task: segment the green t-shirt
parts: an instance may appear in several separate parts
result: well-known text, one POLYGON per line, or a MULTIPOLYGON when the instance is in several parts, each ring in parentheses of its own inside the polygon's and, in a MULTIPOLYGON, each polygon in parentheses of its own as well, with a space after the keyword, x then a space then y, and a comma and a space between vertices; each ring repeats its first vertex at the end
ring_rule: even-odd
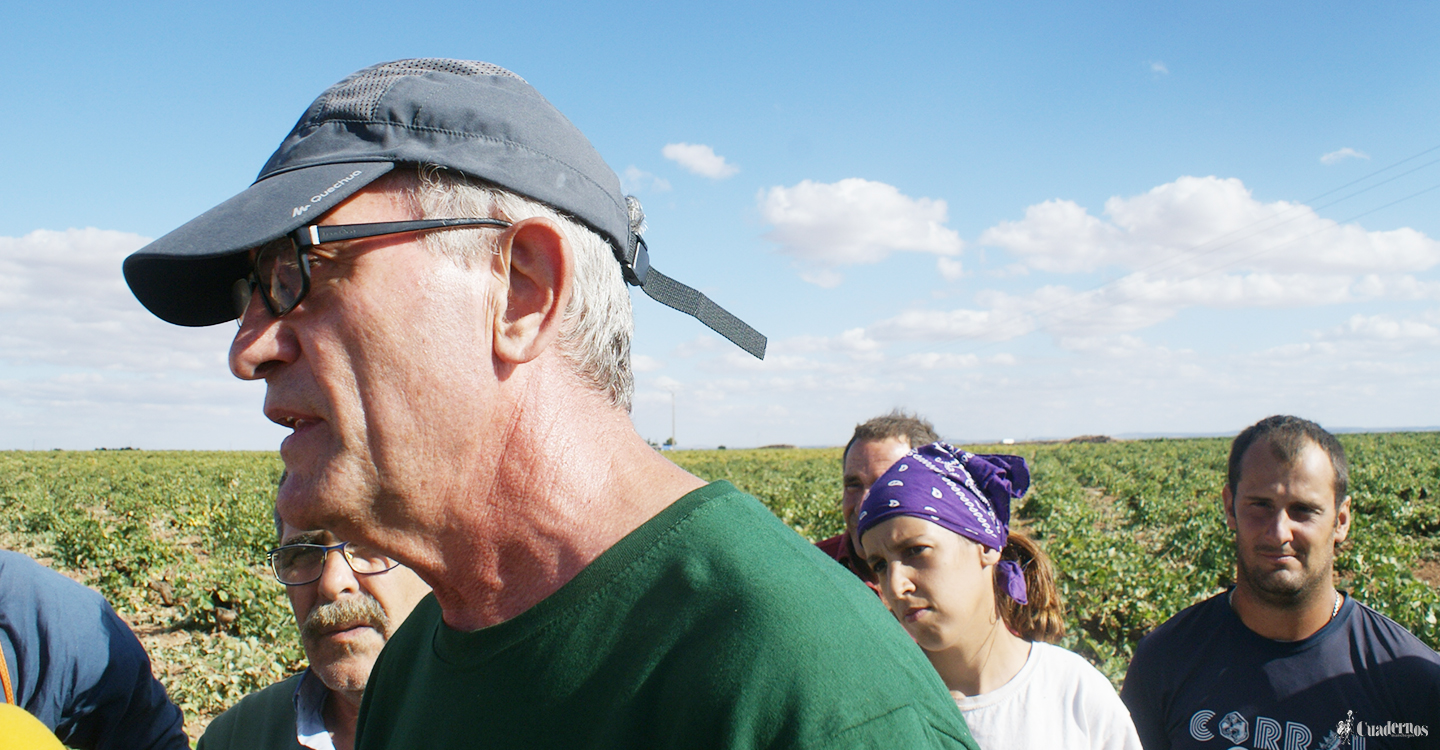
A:
POLYGON ((305 676, 303 672, 246 696, 211 722, 198 742, 196 750, 306 750, 298 742, 294 698, 299 681, 305 676))
POLYGON ((554 594, 514 619, 470 633, 447 627, 432 595, 422 601, 387 645, 376 664, 362 704, 356 748, 671 748, 682 750, 701 748, 976 748, 950 694, 920 650, 859 580, 779 521, 756 500, 722 481, 687 494, 609 549, 554 594))

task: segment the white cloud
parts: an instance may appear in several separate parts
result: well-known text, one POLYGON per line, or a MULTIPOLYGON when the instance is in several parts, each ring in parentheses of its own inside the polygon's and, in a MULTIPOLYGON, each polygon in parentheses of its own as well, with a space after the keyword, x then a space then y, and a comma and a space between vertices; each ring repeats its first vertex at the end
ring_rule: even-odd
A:
POLYGON ((653 357, 645 355, 635 355, 632 359, 632 369, 638 373, 645 373, 657 371, 665 367, 665 363, 662 361, 653 357))
POLYGON ((1160 266, 1169 275, 1191 275, 1222 268, 1279 273, 1402 273, 1426 270, 1440 263, 1440 243, 1415 230, 1367 231, 1356 224, 1341 224, 1318 216, 1309 206, 1283 201, 1261 204, 1239 180, 1213 177, 1184 177, 1131 198, 1111 197, 1104 206, 1108 221, 1096 217, 1072 201, 1056 199, 1028 207, 1022 220, 1002 222, 982 233, 979 243, 1011 251, 1034 269, 1067 274, 1110 267, 1135 270, 1160 266))
POLYGON ((185 328, 161 322, 142 307, 126 287, 120 269, 124 257, 149 241, 133 234, 93 229, 73 229, 64 231, 39 230, 19 238, 0 237, 0 347, 0 362, 9 365, 49 365, 150 373, 178 371, 201 372, 227 371, 226 355, 234 327, 185 328))
POLYGON ((1022 263, 1013 263, 989 272, 987 275, 998 278, 1004 278, 1024 276, 1029 275, 1031 271, 1029 267, 1022 263))
MULTIPOLYGON (((1239 180, 1186 177, 1136 196, 1112 198, 1098 216, 1060 199, 1030 207, 1023 220, 995 226, 984 239, 1014 256, 988 259, 1004 272, 995 287, 967 290, 960 305, 914 295, 907 305, 863 327, 773 342, 776 362, 758 363, 730 350, 694 351, 696 368, 713 409, 695 417, 733 448, 755 433, 754 442, 842 442, 852 424, 900 405, 934 416, 947 438, 1060 437, 1089 433, 1237 430, 1272 412, 1298 413, 1336 425, 1394 426, 1440 424, 1440 413, 1413 406, 1440 386, 1440 308, 1420 315, 1393 315, 1392 305, 1440 299, 1440 247, 1412 228, 1377 232, 1324 220, 1302 203, 1257 201, 1239 180), (1171 328, 1156 325, 1196 309, 1243 311, 1267 331, 1285 325, 1264 310, 1306 308, 1315 311, 1289 320, 1325 320, 1321 331, 1294 331, 1290 343, 1259 350, 1233 315, 1213 325, 1240 326, 1219 345, 1185 332, 1206 317, 1190 316, 1171 328), (1023 363, 1002 342, 1043 330, 1051 344, 1026 342, 1023 363), (1103 267, 1122 271, 1114 281, 1095 287, 1093 277, 1077 279, 1055 275, 1092 272, 1103 267), (1020 398, 1027 407, 1008 410, 1020 398)), ((811 274, 837 274, 844 264, 882 258, 894 248, 846 255, 803 234, 812 244, 786 246, 811 274)), ((762 213, 785 217, 809 204, 834 204, 784 188, 761 195, 762 213)), ((833 223, 814 219, 812 210, 806 220, 772 222, 777 230, 833 223)), ((954 254, 939 254, 934 288, 943 288, 939 277, 954 254)), ((976 280, 997 278, 983 268, 963 267, 976 280)))
POLYGON ((800 275, 802 280, 820 287, 828 289, 837 287, 843 282, 844 276, 832 268, 802 268, 800 275))
POLYGON ((901 358, 898 363, 908 369, 912 368, 924 370, 933 370, 939 368, 952 370, 973 368, 980 364, 980 357, 974 354, 964 354, 928 352, 908 355, 901 358))
POLYGON ((885 359, 882 343, 870 337, 864 328, 853 328, 834 336, 803 335, 771 341, 764 362, 751 358, 747 361, 743 355, 731 357, 739 353, 732 349, 725 352, 727 365, 741 370, 806 369, 836 373, 852 368, 858 363, 864 364, 880 362, 885 359))
POLYGON ((832 346, 835 350, 856 353, 866 354, 876 351, 879 347, 879 343, 868 337, 863 328, 855 328, 844 331, 838 338, 832 340, 832 346))
POLYGON ((726 370, 736 370, 749 373, 774 373, 784 371, 835 371, 840 365, 816 360, 811 358, 781 353, 772 353, 767 347, 766 358, 762 361, 737 350, 726 351, 715 364, 726 370))
POLYGON ((671 190, 671 184, 664 179, 631 165, 626 168, 621 176, 622 189, 627 193, 636 194, 647 192, 665 192, 671 190))
POLYGON ((1320 339, 1329 341, 1348 340, 1356 341, 1440 343, 1440 329, 1437 325, 1436 316, 1433 311, 1420 319, 1399 319, 1386 315, 1354 315, 1344 324, 1321 334, 1320 339))
POLYGON ((188 328, 163 323, 143 308, 126 287, 120 270, 123 258, 149 240, 133 234, 95 229, 74 229, 63 231, 38 230, 22 237, 0 237, 0 447, 70 447, 274 448, 282 431, 265 420, 259 410, 265 386, 238 381, 228 372, 227 353, 234 325, 188 328))
POLYGON ((1409 276, 1394 277, 1294 274, 1209 275, 1196 278, 1163 278, 1137 272, 1097 289, 1079 290, 1053 284, 1018 295, 986 289, 975 296, 984 309, 910 310, 872 324, 864 332, 878 341, 946 341, 954 339, 1006 340, 1043 329, 1059 337, 1093 337, 1143 329, 1167 320, 1183 309, 1198 307, 1217 309, 1299 308, 1377 300, 1416 299, 1440 299, 1440 284, 1421 281, 1409 276))
POLYGON ((1142 355, 1149 356, 1152 350, 1142 339, 1131 335, 1103 335, 1099 336, 1063 336, 1057 342, 1061 348, 1067 351, 1082 353, 1088 356, 1101 355, 1112 358, 1129 358, 1142 355))
POLYGON ((991 310, 958 309, 949 311, 912 310, 878 322, 868 328, 866 333, 881 341, 910 340, 943 340, 956 338, 979 339, 1009 338, 1028 332, 1032 329, 1028 316, 1008 314, 991 310))
POLYGON ((963 277, 963 266, 961 260, 945 257, 937 258, 937 270, 946 281, 956 281, 963 277))
MULTIPOLYGON (((1297 378, 1312 388, 1317 364, 1316 358, 1244 355, 1217 357, 1147 345, 1132 336, 1073 343, 1076 349, 1021 362, 1013 354, 978 351, 895 353, 876 362, 837 371, 817 370, 736 377, 719 372, 692 386, 709 394, 707 401, 681 398, 681 431, 702 443, 740 446, 782 442, 804 445, 842 445, 856 423, 898 407, 914 410, 931 418, 946 439, 1059 438, 1091 433, 1236 430, 1276 410, 1300 413, 1344 425, 1356 422, 1334 420, 1377 402, 1374 397, 1325 398, 1323 412, 1305 389, 1294 386, 1297 378)), ((669 428, 669 402, 659 401, 637 413, 637 421, 656 435, 669 428)), ((1387 373, 1384 386, 1407 382, 1387 373)), ((1347 383, 1365 381, 1357 371, 1346 378, 1347 383)), ((1407 384, 1407 394, 1424 390, 1407 384)))
POLYGON ((1169 71, 1167 65, 1161 61, 1152 61, 1148 63, 1149 70, 1154 74, 1158 76, 1163 75, 1168 75, 1169 71))
POLYGON ((858 354, 866 354, 877 350, 881 346, 878 342, 868 336, 863 328, 854 328, 842 332, 839 336, 830 337, 812 336, 800 336, 774 342, 773 346, 786 353, 808 353, 825 351, 858 354))
MULTIPOLYGON (((808 445, 842 445, 856 423, 899 406, 929 416, 946 439, 1061 438, 1084 434, 1231 432, 1272 413, 1296 413, 1335 426, 1403 427, 1440 424, 1433 394, 1440 385, 1440 309, 1404 318, 1364 313, 1302 341, 1259 349, 1238 330, 1226 332, 1224 344, 1196 352, 1189 341, 1131 334, 1076 334, 1057 337, 1058 349, 1034 350, 1022 359, 994 344, 915 353, 866 331, 791 342, 793 355, 803 342, 809 351, 804 368, 757 369, 743 357, 713 351, 713 367, 688 384, 695 398, 681 397, 681 430, 700 444, 755 445, 780 442, 808 445), (877 346, 874 360, 854 361, 837 344, 845 337, 877 346)), ((668 398, 637 410, 637 424, 668 430, 670 416, 668 398)))
MULTIPOLYGON (((1271 413, 1298 413, 1328 425, 1384 427, 1440 425, 1440 307, 1418 314, 1414 302, 1440 302, 1440 245, 1410 227, 1381 231, 1329 221, 1297 201, 1258 201, 1239 180, 1186 176, 1138 195, 1114 197, 1093 215, 1072 201, 1056 200, 1031 206, 1021 219, 993 226, 982 239, 995 248, 960 267, 955 253, 940 253, 928 289, 918 289, 861 327, 843 326, 772 342, 777 361, 760 363, 728 348, 689 347, 692 358, 670 357, 671 367, 695 373, 690 388, 707 394, 702 406, 692 407, 688 433, 733 447, 779 442, 803 445, 842 443, 855 423, 900 406, 931 416, 946 438, 1065 437, 1090 433, 1234 432, 1271 413), (947 260, 971 283, 945 285, 947 260), (1003 342, 1043 331, 1015 346, 1003 342), (1305 310, 1285 316, 1270 310, 1305 310)), ((869 202, 839 200, 834 185, 803 184, 762 193, 758 201, 775 238, 808 274, 838 276, 849 263, 874 262, 897 250, 864 236, 869 202), (837 226, 833 238, 819 232, 837 226)), ((638 411, 637 423, 668 421, 668 408, 638 411)), ((921 218, 943 228, 944 216, 934 211, 921 218)))
POLYGON ((964 244, 956 231, 946 228, 947 208, 945 200, 907 197, 892 185, 852 177, 835 183, 821 183, 805 180, 792 187, 775 186, 756 196, 763 219, 774 227, 765 236, 780 245, 780 251, 795 258, 802 265, 802 279, 824 286, 835 286, 842 280, 835 267, 880 262, 896 251, 922 252, 948 256, 960 253, 964 244))
POLYGON ((1324 154, 1319 158, 1323 164, 1330 165, 1337 163, 1348 158, 1355 158, 1369 160, 1369 155, 1349 147, 1345 147, 1338 150, 1324 154))
POLYGON ((898 371, 923 370, 954 370, 975 368, 982 365, 1013 366, 1018 362, 1012 354, 1001 354, 984 357, 971 353, 922 352, 903 356, 894 361, 898 371))
POLYGON ((731 346, 718 337, 703 333, 675 347, 674 354, 680 358, 689 358, 697 355, 719 351, 723 349, 722 344, 726 347, 731 346))
POLYGON ((723 179, 738 173, 739 168, 727 162, 725 158, 716 154, 710 145, 682 143, 669 143, 661 149, 664 158, 671 160, 690 172, 713 179, 723 179))

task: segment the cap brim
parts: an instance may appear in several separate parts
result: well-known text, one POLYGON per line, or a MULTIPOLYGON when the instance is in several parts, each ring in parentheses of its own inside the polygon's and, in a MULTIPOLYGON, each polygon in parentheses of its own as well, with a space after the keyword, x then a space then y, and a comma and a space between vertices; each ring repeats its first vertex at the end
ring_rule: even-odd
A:
POLYGON ((187 326, 207 326, 235 319, 236 312, 230 294, 235 281, 249 274, 247 251, 315 221, 345 199, 396 166, 388 160, 315 165, 282 172, 270 176, 127 257, 123 265, 124 277, 135 296, 150 312, 169 323, 187 326))

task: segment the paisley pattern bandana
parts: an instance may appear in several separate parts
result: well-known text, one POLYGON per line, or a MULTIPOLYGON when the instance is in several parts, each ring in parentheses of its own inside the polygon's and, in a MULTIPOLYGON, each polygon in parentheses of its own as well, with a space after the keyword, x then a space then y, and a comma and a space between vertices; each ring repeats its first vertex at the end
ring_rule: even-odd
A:
MULTIPOLYGON (((902 515, 921 518, 992 549, 1002 550, 1007 541, 1011 501, 1024 495, 1030 484, 1029 469, 1022 457, 1007 455, 978 455, 938 442, 912 450, 876 481, 859 511, 857 525, 861 538, 871 528, 889 518, 902 515)), ((1015 561, 1005 560, 997 564, 997 572, 1004 590, 1018 603, 1027 603, 1027 597, 1023 571, 1015 561)))

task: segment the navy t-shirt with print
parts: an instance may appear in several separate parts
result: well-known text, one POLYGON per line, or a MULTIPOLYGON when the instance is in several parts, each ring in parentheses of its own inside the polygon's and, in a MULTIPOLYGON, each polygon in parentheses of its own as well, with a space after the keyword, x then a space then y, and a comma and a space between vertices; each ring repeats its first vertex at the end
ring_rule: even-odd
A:
POLYGON ((1237 748, 1260 750, 1369 750, 1440 747, 1440 656, 1395 622, 1347 597, 1339 612, 1325 627, 1307 639, 1288 643, 1263 638, 1244 626, 1223 593, 1184 610, 1140 642, 1121 691, 1146 750, 1227 750, 1237 748))

